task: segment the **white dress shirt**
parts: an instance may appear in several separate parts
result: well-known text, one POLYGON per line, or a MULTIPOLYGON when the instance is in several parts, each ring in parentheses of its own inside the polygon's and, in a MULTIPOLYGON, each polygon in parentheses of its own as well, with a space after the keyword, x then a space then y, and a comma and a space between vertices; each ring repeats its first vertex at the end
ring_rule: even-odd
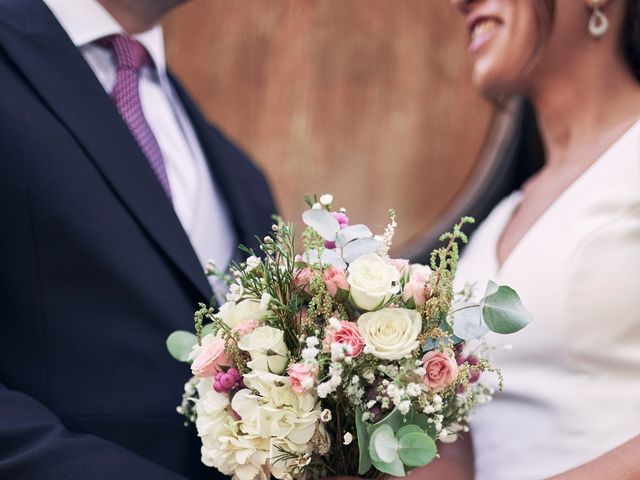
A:
MULTIPOLYGON (((513 287, 533 316, 532 322, 522 330, 507 337, 489 333, 488 338, 494 344, 512 344, 512 350, 496 349, 493 362, 504 374, 504 391, 495 394, 494 401, 479 407, 471 423, 477 480, 541 480, 589 462, 640 434, 640 302, 638 274, 640 270, 640 125, 639 121, 613 145, 556 200, 529 230, 500 266, 495 253, 499 238, 522 198, 521 192, 515 192, 498 205, 472 237, 459 265, 456 282, 477 280, 482 291, 488 279, 513 287)), ((490 374, 485 379, 495 381, 490 374)))
MULTIPOLYGON (((236 240, 230 219, 223 202, 215 187, 211 173, 193 128, 167 76, 162 27, 157 26, 150 30, 134 36, 147 50, 155 65, 143 67, 140 73, 139 91, 144 114, 156 138, 163 156, 171 190, 174 209, 204 269, 210 259, 220 268, 225 268, 232 258, 236 247, 236 240)), ((96 40, 109 35, 125 33, 119 24, 97 0, 43 0, 78 48, 107 92, 111 92, 116 80, 116 65, 113 53, 95 44, 96 40)), ((214 290, 220 290, 221 284, 215 279, 209 278, 214 290)))

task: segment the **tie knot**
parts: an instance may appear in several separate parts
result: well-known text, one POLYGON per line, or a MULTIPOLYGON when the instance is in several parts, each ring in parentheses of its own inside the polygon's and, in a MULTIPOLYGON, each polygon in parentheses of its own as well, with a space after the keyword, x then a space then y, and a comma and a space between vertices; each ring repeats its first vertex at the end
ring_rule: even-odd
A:
POLYGON ((118 69, 127 69, 138 70, 143 66, 151 63, 151 59, 145 47, 138 41, 130 37, 123 35, 111 35, 98 40, 98 43, 103 46, 112 50, 116 58, 118 69))

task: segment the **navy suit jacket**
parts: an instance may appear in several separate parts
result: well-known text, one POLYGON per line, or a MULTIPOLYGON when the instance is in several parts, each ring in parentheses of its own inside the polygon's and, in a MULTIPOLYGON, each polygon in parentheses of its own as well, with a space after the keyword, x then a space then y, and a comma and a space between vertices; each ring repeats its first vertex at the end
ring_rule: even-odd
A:
MULTIPOLYGON (((222 477, 216 471, 200 465, 200 442, 192 428, 185 428, 175 409, 180 402, 183 386, 190 375, 188 367, 173 360, 164 348, 167 335, 175 329, 192 329, 193 313, 200 301, 208 302, 212 292, 185 232, 143 154, 110 99, 76 47, 41 0, 0 0, 0 479, 76 479, 81 480, 211 478, 222 477)), ((265 179, 244 154, 207 123, 178 82, 173 82, 197 133, 215 179, 228 208, 240 242, 254 247, 253 236, 267 233, 275 208, 265 179)))

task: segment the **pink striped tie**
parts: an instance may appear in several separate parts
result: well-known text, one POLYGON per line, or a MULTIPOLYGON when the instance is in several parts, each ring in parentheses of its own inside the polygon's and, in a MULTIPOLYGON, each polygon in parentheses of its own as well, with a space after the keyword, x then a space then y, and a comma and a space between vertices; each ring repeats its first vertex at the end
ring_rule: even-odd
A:
POLYGON ((150 165, 167 196, 171 201, 171 190, 161 150, 151 128, 145 118, 139 94, 139 74, 141 67, 151 63, 151 59, 145 47, 137 41, 124 35, 112 35, 99 40, 99 44, 113 51, 117 62, 117 72, 116 81, 112 91, 111 96, 120 114, 148 160, 150 165))

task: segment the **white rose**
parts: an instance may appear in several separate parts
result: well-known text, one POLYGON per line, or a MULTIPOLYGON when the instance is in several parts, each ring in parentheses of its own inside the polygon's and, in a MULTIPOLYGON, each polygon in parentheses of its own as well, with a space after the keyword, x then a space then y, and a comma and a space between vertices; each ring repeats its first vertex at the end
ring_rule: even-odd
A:
POLYGON ((263 306, 260 301, 250 299, 246 299, 237 304, 233 302, 228 302, 222 305, 219 312, 219 316, 225 324, 231 328, 235 327, 246 321, 254 320, 258 322, 273 313, 263 306))
POLYGON ((364 310, 373 310, 386 301, 394 294, 398 292, 400 275, 399 271, 394 266, 389 264, 376 254, 369 254, 360 257, 350 264, 348 268, 348 280, 351 296, 356 306, 364 310))
POLYGON ((251 361, 247 363, 248 367, 255 371, 261 371, 279 374, 283 372, 287 366, 289 353, 283 338, 283 331, 269 326, 264 326, 258 328, 251 333, 246 335, 239 340, 238 344, 238 348, 249 353, 251 357, 251 361))
POLYGON ((366 345, 370 347, 370 353, 379 358, 390 360, 396 360, 406 357, 420 345, 417 339, 422 327, 422 319, 418 311, 402 308, 386 308, 378 311, 365 313, 358 320, 358 327, 363 336, 366 345))

